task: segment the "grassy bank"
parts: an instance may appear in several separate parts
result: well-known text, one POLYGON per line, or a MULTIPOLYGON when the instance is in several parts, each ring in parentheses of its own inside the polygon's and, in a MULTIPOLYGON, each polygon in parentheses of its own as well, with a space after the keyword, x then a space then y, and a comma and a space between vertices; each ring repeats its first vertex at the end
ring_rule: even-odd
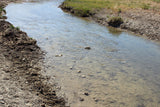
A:
POLYGON ((116 12, 119 11, 117 12, 125 11, 129 9, 136 9, 134 8, 149 10, 156 10, 154 11, 160 10, 160 0, 67 0, 63 3, 63 7, 67 8, 71 8, 72 9, 78 14, 91 14, 93 13, 94 15, 95 10, 99 10, 105 8, 110 9, 116 12))
POLYGON ((160 0, 66 0, 60 6, 63 10, 71 13, 77 16, 84 17, 90 17, 91 20, 93 20, 98 23, 106 26, 119 27, 119 28, 127 30, 140 35, 144 35, 149 39, 153 40, 160 41, 160 24, 159 20, 160 16, 160 0))

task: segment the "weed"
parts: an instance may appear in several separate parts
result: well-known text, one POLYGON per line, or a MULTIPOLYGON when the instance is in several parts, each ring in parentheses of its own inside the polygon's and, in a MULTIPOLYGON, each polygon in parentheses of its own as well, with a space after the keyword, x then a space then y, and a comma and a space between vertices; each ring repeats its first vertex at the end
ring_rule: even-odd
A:
POLYGON ((155 2, 160 3, 160 0, 152 0, 155 2))
POLYGON ((150 6, 149 4, 142 4, 142 9, 147 10, 151 7, 150 6))
POLYGON ((105 17, 110 18, 110 16, 108 15, 105 17))
POLYGON ((11 24, 10 27, 12 29, 16 28, 11 24))
POLYGON ((120 17, 113 17, 109 19, 108 22, 109 26, 118 27, 123 23, 123 19, 120 17))
POLYGON ((16 28, 19 32, 20 28, 20 27, 16 27, 16 28))
POLYGON ((15 29, 19 31, 20 29, 20 27, 15 27, 14 25, 10 25, 11 30, 12 29, 15 29))
POLYGON ((118 13, 121 13, 122 11, 120 7, 118 10, 118 13))
POLYGON ((6 12, 1 6, 0 9, 0 17, 2 17, 3 13, 6 14, 6 12))

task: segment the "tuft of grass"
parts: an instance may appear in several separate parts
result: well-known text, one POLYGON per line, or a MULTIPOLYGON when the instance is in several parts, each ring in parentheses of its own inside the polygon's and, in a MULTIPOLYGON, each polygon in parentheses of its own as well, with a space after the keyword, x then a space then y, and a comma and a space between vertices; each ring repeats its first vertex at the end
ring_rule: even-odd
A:
POLYGON ((15 29, 19 31, 20 29, 20 27, 15 27, 15 26, 11 24, 10 27, 11 29, 15 29))
POLYGON ((160 0, 152 0, 155 2, 160 3, 160 0))
POLYGON ((89 9, 87 8, 83 8, 81 9, 76 9, 75 8, 74 13, 79 16, 86 17, 90 16, 90 14, 91 14, 89 9))
POLYGON ((14 26, 14 25, 11 24, 10 27, 12 29, 16 28, 14 26))
POLYGON ((109 26, 118 27, 124 22, 122 18, 120 17, 111 17, 108 21, 109 26))
POLYGON ((20 27, 14 27, 19 31, 20 29, 20 27))
POLYGON ((1 6, 0 9, 0 17, 2 17, 3 13, 6 14, 6 12, 1 6))
POLYGON ((146 10, 150 9, 150 4, 142 4, 142 9, 146 10))

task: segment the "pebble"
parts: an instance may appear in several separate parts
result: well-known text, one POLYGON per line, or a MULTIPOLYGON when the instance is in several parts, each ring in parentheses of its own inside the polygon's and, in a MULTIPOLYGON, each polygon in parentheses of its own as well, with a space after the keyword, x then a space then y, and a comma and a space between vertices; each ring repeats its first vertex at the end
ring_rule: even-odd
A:
POLYGON ((2 97, 4 96, 0 95, 0 100, 4 98, 2 97))
POLYGON ((58 86, 55 88, 60 90, 61 88, 61 86, 58 86))
POLYGON ((84 95, 89 96, 89 93, 85 92, 84 95))
POLYGON ((77 73, 81 73, 81 71, 77 71, 77 73))
POLYGON ((85 99, 80 97, 79 100, 81 101, 85 101, 83 100, 85 99))
POLYGON ((62 57, 64 55, 60 54, 59 55, 55 55, 55 57, 62 57))
POLYGON ((6 103, 2 100, 0 100, 0 104, 4 104, 6 103))
POLYGON ((42 104, 41 107, 46 107, 45 104, 42 104))
POLYGON ((126 64, 128 62, 124 61, 119 62, 122 64, 126 64))
POLYGON ((84 75, 80 76, 83 78, 86 78, 86 76, 84 75))
POLYGON ((94 101, 96 102, 100 101, 99 100, 95 98, 94 101))
POLYGON ((114 100, 112 101, 109 102, 111 103, 115 103, 117 101, 114 100))
POLYGON ((33 105, 31 103, 27 103, 26 106, 28 106, 32 107, 33 105))
POLYGON ((3 80, 9 80, 9 78, 5 77, 4 76, 3 80))
POLYGON ((74 67, 70 67, 71 71, 73 68, 74 67))
POLYGON ((25 58, 21 59, 24 61, 25 61, 25 58))

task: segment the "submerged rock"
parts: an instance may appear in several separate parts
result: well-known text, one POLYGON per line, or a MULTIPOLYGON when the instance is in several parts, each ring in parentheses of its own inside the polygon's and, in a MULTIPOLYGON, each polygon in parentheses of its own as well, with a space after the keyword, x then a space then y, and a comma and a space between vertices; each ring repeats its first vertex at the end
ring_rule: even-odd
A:
POLYGON ((85 47, 86 50, 90 50, 92 48, 90 47, 85 47))
POLYGON ((80 69, 78 72, 77 70, 77 73, 81 73, 80 69))
POLYGON ((55 57, 62 57, 64 55, 60 54, 59 55, 55 55, 55 57))
POLYGON ((84 75, 80 76, 83 78, 86 78, 86 76, 84 75))
POLYGON ((89 93, 85 92, 84 95, 89 96, 89 93))
POLYGON ((79 100, 81 101, 85 101, 83 100, 85 99, 80 97, 79 100))

